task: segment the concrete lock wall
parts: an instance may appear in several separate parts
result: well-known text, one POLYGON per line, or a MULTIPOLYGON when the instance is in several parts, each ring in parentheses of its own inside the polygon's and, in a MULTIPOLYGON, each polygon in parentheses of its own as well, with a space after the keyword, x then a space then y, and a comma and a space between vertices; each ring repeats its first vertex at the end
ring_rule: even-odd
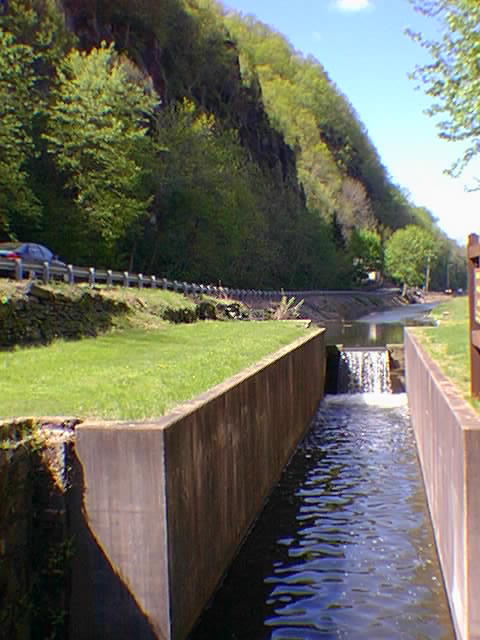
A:
POLYGON ((279 351, 158 420, 141 423, 84 423, 76 428, 77 467, 73 484, 78 488, 71 515, 76 535, 76 556, 73 570, 71 634, 75 640, 150 638, 184 639, 209 599, 314 414, 323 394, 325 371, 324 331, 319 330, 279 351))
POLYGON ((406 376, 407 390, 411 414, 437 546, 456 633, 459 640, 480 640, 480 634, 480 519, 480 419, 425 352, 411 331, 407 330, 405 338, 406 376))

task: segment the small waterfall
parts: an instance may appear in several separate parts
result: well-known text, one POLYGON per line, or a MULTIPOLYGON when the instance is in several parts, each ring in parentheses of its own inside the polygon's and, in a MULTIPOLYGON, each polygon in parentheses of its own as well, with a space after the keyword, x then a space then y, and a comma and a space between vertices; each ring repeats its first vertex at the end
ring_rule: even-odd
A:
POLYGON ((389 354, 387 349, 375 349, 351 348, 349 349, 340 350, 339 356, 338 377, 337 389, 338 393, 392 393, 389 362, 389 354))

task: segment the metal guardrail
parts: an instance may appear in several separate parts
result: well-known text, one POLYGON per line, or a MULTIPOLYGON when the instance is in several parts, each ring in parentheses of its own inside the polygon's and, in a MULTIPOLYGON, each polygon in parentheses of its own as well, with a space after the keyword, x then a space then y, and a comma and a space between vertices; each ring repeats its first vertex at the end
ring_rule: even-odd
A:
POLYGON ((123 272, 87 267, 52 265, 46 262, 42 264, 28 262, 18 258, 14 260, 0 258, 0 274, 9 276, 17 280, 34 277, 40 279, 46 284, 55 279, 64 281, 72 285, 79 282, 87 282, 91 286, 98 284, 104 284, 108 287, 118 285, 126 287, 149 288, 156 288, 188 294, 206 294, 215 296, 245 298, 252 296, 263 297, 276 297, 290 293, 279 290, 269 291, 238 289, 227 287, 184 282, 138 273, 123 272))
POLYGON ((98 284, 104 284, 109 287, 117 285, 126 287, 149 288, 156 288, 188 294, 205 294, 220 297, 243 299, 254 297, 270 299, 279 298, 284 295, 288 296, 303 297, 315 295, 355 295, 368 293, 370 295, 385 295, 400 291, 396 289, 382 289, 371 291, 348 290, 343 291, 319 290, 268 290, 242 289, 177 281, 139 273, 124 272, 86 267, 51 265, 46 262, 42 264, 24 261, 20 258, 13 260, 0 257, 0 275, 6 274, 17 280, 34 277, 38 277, 46 284, 55 279, 63 281, 73 285, 78 282, 87 282, 92 287, 98 284))

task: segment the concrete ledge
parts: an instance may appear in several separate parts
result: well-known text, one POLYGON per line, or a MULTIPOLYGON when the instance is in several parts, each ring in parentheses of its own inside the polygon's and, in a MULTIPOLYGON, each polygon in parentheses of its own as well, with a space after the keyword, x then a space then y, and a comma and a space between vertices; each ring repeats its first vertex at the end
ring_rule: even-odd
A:
POLYGON ((142 423, 83 423, 76 428, 76 447, 78 462, 76 486, 82 487, 77 498, 82 510, 71 508, 77 536, 77 552, 73 574, 71 633, 73 640, 150 638, 181 639, 186 637, 211 595, 309 423, 323 395, 325 372, 324 330, 319 330, 299 340, 159 419, 142 423))
POLYGON ((480 640, 480 526, 480 418, 460 395, 457 389, 442 373, 438 367, 426 353, 411 330, 405 330, 406 385, 411 414, 437 546, 456 633, 459 640, 480 640))

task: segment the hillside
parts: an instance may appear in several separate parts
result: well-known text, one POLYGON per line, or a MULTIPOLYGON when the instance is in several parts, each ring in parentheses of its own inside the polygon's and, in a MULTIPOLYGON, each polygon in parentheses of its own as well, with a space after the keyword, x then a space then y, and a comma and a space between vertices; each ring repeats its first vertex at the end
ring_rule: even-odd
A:
POLYGON ((222 6, 209 0, 166 0, 161 3, 145 0, 11 0, 0 22, 0 111, 0 155, 4 158, 0 182, 0 239, 16 237, 45 243, 68 261, 136 270, 181 279, 261 288, 282 286, 288 288, 349 287, 355 279, 354 261, 358 229, 376 233, 382 245, 395 229, 413 223, 428 227, 441 240, 443 257, 451 261, 457 250, 438 230, 430 213, 417 209, 391 181, 355 110, 316 60, 303 58, 281 35, 256 20, 226 13, 222 6))

